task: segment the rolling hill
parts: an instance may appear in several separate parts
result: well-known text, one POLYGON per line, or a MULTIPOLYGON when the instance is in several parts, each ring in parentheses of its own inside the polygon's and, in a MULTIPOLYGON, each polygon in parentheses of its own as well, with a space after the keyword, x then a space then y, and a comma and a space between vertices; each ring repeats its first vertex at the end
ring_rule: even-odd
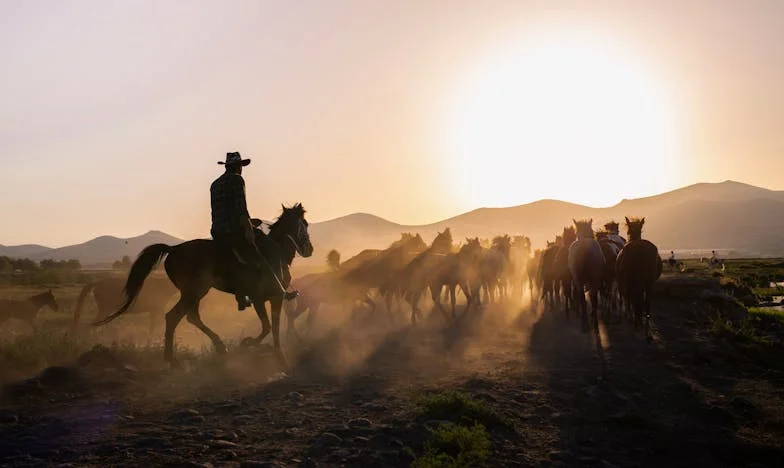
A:
MULTIPOLYGON (((646 216, 644 236, 657 244, 661 250, 734 250, 739 255, 784 256, 784 191, 775 191, 733 181, 719 183, 699 183, 654 196, 622 201, 613 207, 595 208, 554 200, 542 200, 523 205, 503 208, 481 208, 431 224, 416 226, 397 224, 367 213, 357 213, 326 221, 311 224, 310 230, 315 249, 313 257, 296 261, 299 266, 313 266, 323 263, 328 249, 337 248, 345 259, 365 248, 384 248, 399 237, 401 232, 418 232, 428 241, 440 230, 450 226, 457 241, 466 236, 490 237, 500 233, 528 235, 535 246, 541 246, 575 218, 593 218, 595 227, 611 219, 622 221, 624 216, 646 216)), ((52 249, 35 245, 0 247, 0 255, 38 259, 49 258, 57 260, 77 258, 85 265, 108 265, 125 255, 134 257, 147 245, 154 243, 179 243, 180 239, 159 231, 151 231, 139 236, 125 239, 104 235, 81 244, 52 249)))

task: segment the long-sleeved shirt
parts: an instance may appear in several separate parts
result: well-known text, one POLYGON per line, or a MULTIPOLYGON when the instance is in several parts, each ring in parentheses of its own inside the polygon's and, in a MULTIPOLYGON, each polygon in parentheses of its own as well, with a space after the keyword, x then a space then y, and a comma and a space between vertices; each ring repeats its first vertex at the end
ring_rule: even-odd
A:
POLYGON ((241 175, 230 172, 225 172, 212 183, 210 188, 211 198, 212 227, 211 234, 214 239, 216 235, 228 234, 240 232, 245 227, 242 223, 249 218, 246 201, 244 180, 241 175))

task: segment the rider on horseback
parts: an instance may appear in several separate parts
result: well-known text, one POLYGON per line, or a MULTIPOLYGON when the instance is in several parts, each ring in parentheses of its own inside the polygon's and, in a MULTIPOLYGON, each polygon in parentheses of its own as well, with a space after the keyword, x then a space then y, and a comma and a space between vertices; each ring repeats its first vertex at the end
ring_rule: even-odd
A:
MULTIPOLYGON (((229 246, 235 251, 240 263, 249 264, 257 271, 264 271, 269 270, 274 276, 274 271, 260 252, 256 243, 255 225, 261 224, 260 220, 251 219, 247 208, 245 192, 245 182, 241 175, 243 167, 249 165, 251 160, 242 158, 239 152, 228 152, 225 161, 217 163, 225 166, 225 172, 212 183, 210 188, 212 224, 211 233, 212 238, 229 246)), ((239 310, 243 310, 252 303, 245 294, 235 293, 239 310)), ((296 293, 288 293, 284 290, 284 299, 290 299, 296 297, 296 293)))

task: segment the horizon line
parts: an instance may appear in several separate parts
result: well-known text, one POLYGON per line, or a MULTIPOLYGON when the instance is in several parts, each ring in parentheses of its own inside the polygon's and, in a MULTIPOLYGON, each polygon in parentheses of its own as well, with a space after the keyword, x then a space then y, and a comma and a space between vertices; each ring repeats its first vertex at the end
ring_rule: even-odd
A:
MULTIPOLYGON (((558 202, 573 205, 578 208, 599 209, 607 209, 616 207, 622 203, 650 198, 663 195, 687 188, 705 184, 710 185, 717 185, 731 183, 739 184, 775 192, 782 191, 779 190, 729 179, 718 182, 697 182, 670 190, 642 197, 632 198, 623 198, 614 204, 605 206, 593 206, 564 200, 549 198, 538 199, 530 202, 504 206, 484 206, 473 208, 445 218, 422 224, 405 224, 371 213, 359 211, 322 220, 311 221, 310 225, 331 222, 358 215, 371 216, 380 220, 406 228, 417 228, 428 227, 451 220, 463 215, 486 209, 505 209, 516 208, 543 202, 558 202)), ((109 234, 101 234, 79 243, 62 245, 55 247, 35 243, 13 244, 4 244, 0 243, 0 247, 9 247, 37 246, 52 250, 79 245, 105 237, 109 237, 119 240, 128 240, 144 236, 153 233, 158 233, 170 236, 182 240, 187 240, 183 237, 155 229, 149 229, 142 233, 126 237, 109 234)))

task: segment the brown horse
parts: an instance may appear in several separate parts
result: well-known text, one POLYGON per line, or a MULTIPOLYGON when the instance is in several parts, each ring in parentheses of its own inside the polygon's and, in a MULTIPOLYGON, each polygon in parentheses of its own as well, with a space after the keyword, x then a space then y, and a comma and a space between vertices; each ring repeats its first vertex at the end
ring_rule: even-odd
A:
POLYGON ((47 306, 55 312, 59 312, 59 306, 53 294, 51 288, 46 292, 38 294, 23 300, 0 299, 0 325, 11 319, 15 319, 24 321, 29 325, 31 329, 35 330, 35 320, 40 309, 47 306))
MULTIPOLYGON (((411 322, 416 324, 417 318, 422 316, 418 305, 422 295, 436 279, 439 273, 439 269, 448 254, 452 253, 453 241, 450 228, 446 228, 443 232, 439 232, 429 247, 419 254, 396 275, 404 298, 412 308, 411 322)), ((431 297, 439 310, 444 316, 448 322, 450 317, 441 305, 440 300, 441 289, 436 290, 431 289, 431 297)))
POLYGON ((609 239, 607 231, 598 231, 597 238, 603 253, 605 259, 605 263, 602 278, 602 286, 600 290, 600 297, 607 305, 607 313, 611 313, 619 307, 617 290, 616 269, 616 262, 620 249, 616 243, 609 239))
POLYGON ((542 255, 542 249, 536 249, 532 258, 528 260, 526 267, 529 290, 531 301, 534 301, 535 297, 535 289, 537 293, 541 288, 541 279, 538 273, 542 255))
POLYGON ((541 285, 541 298, 546 304, 551 305, 556 303, 558 296, 557 266, 556 261, 558 253, 561 248, 561 236, 558 235, 555 242, 548 242, 544 251, 542 251, 538 272, 539 281, 541 285))
POLYGON ((441 260, 435 264, 429 281, 429 285, 436 308, 443 311, 441 303, 440 292, 445 288, 450 302, 452 320, 456 320, 456 289, 459 285, 466 298, 466 307, 463 314, 467 313, 472 303, 477 302, 478 298, 478 290, 472 292, 471 285, 479 283, 479 276, 475 267, 481 258, 483 251, 478 237, 473 239, 466 238, 467 242, 456 252, 437 257, 441 260))
POLYGON ((510 252, 511 268, 509 274, 509 279, 512 298, 516 301, 520 301, 522 298, 527 269, 527 265, 530 260, 531 248, 530 240, 527 236, 517 235, 512 238, 511 254, 510 252))
POLYGON ((281 215, 269 228, 269 234, 265 234, 260 229, 256 229, 256 244, 266 260, 269 270, 260 272, 245 271, 230 254, 229 247, 211 240, 203 239, 190 240, 176 245, 154 244, 145 248, 131 267, 125 289, 125 302, 119 310, 96 324, 105 324, 125 313, 139 294, 145 280, 155 266, 166 256, 164 266, 168 277, 180 292, 180 300, 166 315, 164 360, 174 363, 174 332, 181 319, 187 316, 187 320, 208 336, 219 354, 225 354, 226 348, 221 339, 202 322, 199 313, 199 305, 203 297, 213 288, 232 294, 240 290, 247 291, 262 325, 262 332, 255 338, 242 340, 246 344, 258 344, 272 331, 275 353, 282 367, 289 369, 281 350, 279 336, 280 314, 286 288, 291 280, 289 267, 297 253, 304 257, 310 257, 313 252, 304 209, 300 203, 290 208, 283 206, 281 215), (271 304, 272 320, 271 326, 264 305, 268 300, 271 304), (236 271, 245 273, 237 276, 236 271))
POLYGON ((635 326, 639 326, 644 322, 646 337, 650 337, 649 332, 649 325, 653 288, 654 284, 662 274, 662 262, 655 244, 642 238, 642 230, 645 220, 644 218, 626 218, 627 229, 629 240, 617 256, 616 269, 619 291, 628 308, 633 312, 635 326))
POLYGON ((573 281, 571 273, 569 269, 569 249, 573 242, 577 241, 577 235, 574 226, 565 226, 563 230, 561 238, 561 247, 558 251, 555 259, 556 279, 560 284, 560 289, 564 303, 564 313, 568 316, 574 295, 573 286, 573 281))
POLYGON ((573 220, 578 238, 568 248, 568 258, 569 268, 574 282, 573 287, 574 294, 580 308, 580 312, 584 329, 588 329, 587 305, 585 295, 586 288, 590 295, 592 323, 594 327, 598 329, 598 293, 602 283, 602 275, 604 267, 604 257, 599 243, 595 240, 592 228, 592 219, 579 221, 573 220))
POLYGON ((314 281, 306 285, 296 300, 296 308, 287 303, 287 316, 290 320, 289 332, 296 334, 293 329, 293 321, 303 313, 309 311, 308 326, 312 326, 319 308, 324 304, 337 304, 354 311, 357 303, 364 303, 375 311, 375 303, 369 298, 369 291, 373 288, 382 286, 388 276, 404 265, 415 254, 424 250, 426 246, 420 235, 404 233, 401 238, 384 250, 365 250, 343 263, 337 271, 322 274, 314 281))
MULTIPOLYGON (((83 287, 78 297, 74 312, 73 325, 74 330, 80 326, 80 318, 88 295, 92 292, 98 311, 98 320, 109 316, 112 312, 122 306, 124 300, 123 291, 125 284, 125 279, 120 277, 111 277, 87 284, 83 287)), ((149 315, 149 333, 153 334, 158 319, 162 317, 165 311, 164 306, 178 291, 167 278, 148 277, 140 294, 130 311, 145 312, 149 315)))
MULTIPOLYGON (((498 297, 499 301, 505 299, 507 294, 507 279, 511 266, 511 238, 507 235, 493 237, 490 249, 484 249, 480 257, 478 266, 479 280, 484 291, 488 303, 495 303, 495 291, 498 290, 498 297)), ((477 294, 475 299, 479 300, 479 295, 477 294)))

